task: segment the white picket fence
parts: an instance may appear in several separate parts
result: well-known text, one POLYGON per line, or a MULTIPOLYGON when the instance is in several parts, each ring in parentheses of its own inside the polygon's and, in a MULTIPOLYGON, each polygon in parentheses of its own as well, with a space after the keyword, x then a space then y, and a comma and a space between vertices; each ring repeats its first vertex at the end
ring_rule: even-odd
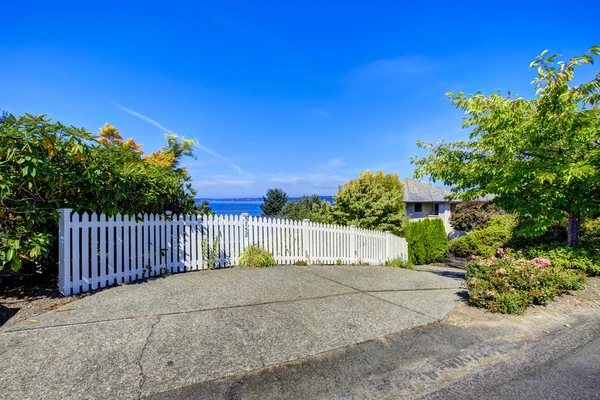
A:
POLYGON ((63 208, 58 210, 60 215, 59 232, 59 285, 61 293, 69 295, 163 274, 239 265, 239 256, 248 245, 255 244, 270 252, 278 264, 292 264, 301 260, 311 264, 350 264, 357 263, 382 264, 387 260, 397 258, 408 259, 408 249, 406 240, 389 233, 344 226, 250 216, 246 214, 238 215, 201 216, 191 215, 140 215, 136 218, 118 215, 111 217, 101 214, 79 214, 63 208))

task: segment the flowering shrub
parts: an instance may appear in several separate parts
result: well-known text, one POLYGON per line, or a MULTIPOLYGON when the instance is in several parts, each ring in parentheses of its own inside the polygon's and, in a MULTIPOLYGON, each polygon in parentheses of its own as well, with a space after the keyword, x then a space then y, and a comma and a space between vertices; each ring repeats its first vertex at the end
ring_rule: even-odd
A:
POLYGON ((494 312, 509 313, 523 313, 528 306, 534 304, 542 304, 553 299, 557 295, 569 290, 579 289, 585 281, 584 275, 577 271, 565 269, 560 266, 556 266, 548 259, 539 257, 531 259, 525 259, 519 251, 515 254, 508 253, 502 248, 497 248, 495 256, 485 258, 473 256, 468 264, 466 277, 470 303, 478 307, 486 308, 494 312))

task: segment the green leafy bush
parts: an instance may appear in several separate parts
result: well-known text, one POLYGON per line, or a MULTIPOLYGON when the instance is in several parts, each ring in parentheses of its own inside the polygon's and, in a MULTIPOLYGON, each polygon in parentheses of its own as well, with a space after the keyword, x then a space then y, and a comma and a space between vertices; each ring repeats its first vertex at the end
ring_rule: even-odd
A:
POLYGON ((27 273, 40 267, 42 272, 56 273, 58 208, 67 207, 79 212, 114 214, 161 213, 168 210, 177 213, 194 213, 197 209, 190 177, 186 169, 179 166, 182 156, 193 156, 194 140, 178 139, 176 135, 166 135, 167 144, 162 150, 144 157, 140 146, 131 139, 124 140, 117 129, 107 124, 101 128, 97 137, 84 129, 53 122, 44 116, 26 115, 21 117, 5 116, 0 123, 0 163, 2 170, 0 177, 0 270, 19 270, 23 267, 27 273))
POLYGON ((527 307, 533 304, 541 304, 551 300, 557 295, 570 290, 578 290, 585 282, 585 277, 581 272, 567 269, 559 265, 553 265, 550 260, 543 258, 536 258, 529 260, 506 254, 503 249, 499 247, 497 256, 486 258, 477 257, 466 265, 466 278, 470 303, 476 306, 488 309, 494 312, 507 313, 523 313, 527 307))
POLYGON ((447 252, 448 248, 448 241, 443 222, 440 218, 433 219, 425 219, 421 221, 409 223, 406 230, 406 238, 408 243, 409 257, 409 262, 415 265, 420 265, 446 261, 448 256, 447 252))
POLYGON ((455 211, 451 214, 450 223, 456 230, 469 232, 475 230, 484 228, 493 217, 503 214, 504 212, 495 205, 484 201, 469 201, 457 204, 455 211))
POLYGON ((413 264, 409 261, 405 261, 405 260, 398 258, 397 258, 386 261, 385 265, 388 266, 400 268, 410 269, 414 269, 415 268, 413 264))
POLYGON ((306 266, 308 265, 306 261, 300 260, 299 260, 295 262, 295 265, 298 266, 306 266))
POLYGON ((600 276, 600 253, 597 247, 586 246, 586 242, 582 240, 577 248, 572 248, 565 245, 553 244, 542 245, 537 247, 527 248, 522 250, 523 254, 528 257, 542 257, 551 260, 553 264, 562 268, 582 271, 589 276, 600 276))
POLYGON ((251 245, 245 249, 242 253, 240 257, 239 264, 242 267, 249 267, 262 268, 271 267, 276 265, 275 261, 270 253, 256 245, 251 245))
POLYGON ((496 249, 505 247, 512 237, 517 224, 515 215, 506 214, 492 218, 486 227, 482 229, 469 232, 464 236, 454 239, 449 242, 449 252, 455 256, 467 258, 472 255, 484 257, 491 257, 496 253, 496 249))

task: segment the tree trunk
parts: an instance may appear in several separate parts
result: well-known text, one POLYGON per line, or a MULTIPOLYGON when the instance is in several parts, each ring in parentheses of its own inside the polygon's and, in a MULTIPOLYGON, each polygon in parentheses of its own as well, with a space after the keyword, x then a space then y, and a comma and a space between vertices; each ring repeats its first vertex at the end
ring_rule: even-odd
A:
POLYGON ((568 239, 567 239, 569 247, 575 247, 578 243, 580 231, 580 216, 577 214, 569 213, 568 226, 568 239))

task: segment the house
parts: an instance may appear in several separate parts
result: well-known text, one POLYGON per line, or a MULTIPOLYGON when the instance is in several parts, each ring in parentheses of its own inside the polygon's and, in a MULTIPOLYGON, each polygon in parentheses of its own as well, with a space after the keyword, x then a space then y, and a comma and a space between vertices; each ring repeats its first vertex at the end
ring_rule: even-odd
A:
POLYGON ((460 200, 448 200, 447 197, 453 193, 449 189, 435 187, 429 184, 410 179, 403 179, 404 191, 404 201, 406 205, 406 213, 414 222, 426 218, 442 218, 447 233, 451 234, 454 230, 450 224, 449 220, 452 213, 455 209, 457 204, 463 202, 460 200))

